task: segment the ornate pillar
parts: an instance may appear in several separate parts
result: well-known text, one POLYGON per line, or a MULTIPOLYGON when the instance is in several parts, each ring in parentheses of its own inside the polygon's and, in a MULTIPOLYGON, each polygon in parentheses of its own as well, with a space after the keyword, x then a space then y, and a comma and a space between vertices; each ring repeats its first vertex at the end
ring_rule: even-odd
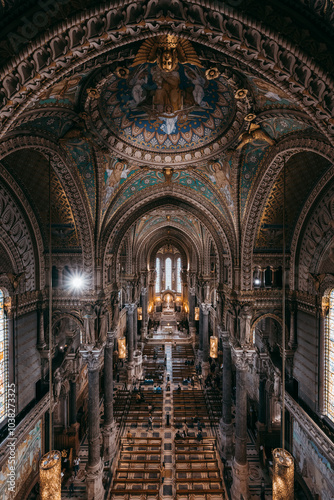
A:
POLYGON ((129 304, 126 306, 127 310, 127 331, 128 353, 127 373, 127 377, 128 385, 132 383, 134 372, 134 364, 133 360, 134 350, 134 314, 135 304, 129 304))
POLYGON ((142 314, 142 318, 141 335, 141 339, 142 343, 145 339, 146 334, 147 335, 148 315, 148 297, 147 288, 142 288, 141 291, 141 298, 142 314))
POLYGON ((196 337, 196 333, 195 312, 195 289, 193 288, 189 288, 188 305, 189 303, 189 332, 191 336, 194 343, 195 343, 196 337))
POLYGON ((324 389, 324 379, 323 375, 325 372, 325 368, 324 364, 325 360, 325 340, 326 342, 325 333, 326 318, 329 311, 329 298, 323 296, 321 306, 319 312, 319 393, 319 399, 318 403, 320 412, 323 413, 325 412, 324 389))
POLYGON ((38 337, 37 348, 40 349, 44 349, 46 346, 45 338, 44 323, 44 313, 43 309, 39 309, 39 318, 38 333, 38 337))
POLYGON ((207 376, 209 372, 209 314, 210 304, 205 303, 201 304, 202 316, 202 327, 203 349, 203 360, 202 367, 203 379, 207 376))
POLYGON ((223 332, 221 333, 223 344, 223 362, 222 385, 222 417, 220 423, 220 433, 222 448, 222 452, 225 459, 231 458, 233 451, 233 435, 232 412, 232 369, 231 348, 228 332, 223 332))
POLYGON ((84 346, 80 351, 83 358, 87 363, 88 369, 88 461, 86 467, 87 472, 86 483, 88 500, 102 500, 104 497, 104 490, 102 482, 103 470, 103 465, 100 454, 100 421, 99 398, 99 378, 100 360, 102 349, 95 348, 91 345, 84 346))
POLYGON ((134 351, 137 351, 138 345, 137 330, 138 332, 138 318, 137 305, 134 305, 133 324, 133 329, 134 347, 134 351))
POLYGON ((246 500, 250 498, 249 493, 248 479, 249 475, 249 469, 247 459, 247 379, 248 361, 246 353, 242 348, 236 348, 232 350, 236 369, 236 410, 235 433, 235 454, 232 467, 233 473, 233 484, 231 490, 231 494, 232 500, 240 500, 241 496, 246 500))
POLYGON ((116 452, 116 436, 115 436, 117 428, 114 420, 113 411, 113 362, 114 340, 116 337, 116 332, 107 332, 107 339, 104 354, 104 413, 103 436, 103 453, 104 461, 111 460, 114 456, 116 452))

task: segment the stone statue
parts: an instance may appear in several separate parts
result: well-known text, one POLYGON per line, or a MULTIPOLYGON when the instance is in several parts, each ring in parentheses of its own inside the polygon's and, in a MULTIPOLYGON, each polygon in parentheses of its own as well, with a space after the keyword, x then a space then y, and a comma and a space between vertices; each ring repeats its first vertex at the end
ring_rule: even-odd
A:
POLYGON ((95 309, 92 304, 88 304, 84 306, 84 316, 83 314, 84 322, 85 337, 86 336, 85 342, 88 344, 94 344, 96 340, 95 337, 95 322, 96 318, 97 318, 95 309))
POLYGON ((279 374, 275 369, 274 376, 274 394, 277 398, 280 394, 280 391, 281 379, 279 374))
POLYGON ((118 291, 116 291, 112 293, 111 298, 111 305, 112 317, 111 328, 114 329, 117 327, 119 319, 119 308, 118 291))
POLYGON ((61 375, 60 370, 58 367, 55 371, 54 376, 54 396, 56 400, 58 400, 60 396, 61 389, 62 383, 62 379, 61 375))
POLYGON ((109 312, 105 304, 104 304, 100 307, 99 314, 99 323, 98 338, 101 343, 105 342, 107 337, 109 312))

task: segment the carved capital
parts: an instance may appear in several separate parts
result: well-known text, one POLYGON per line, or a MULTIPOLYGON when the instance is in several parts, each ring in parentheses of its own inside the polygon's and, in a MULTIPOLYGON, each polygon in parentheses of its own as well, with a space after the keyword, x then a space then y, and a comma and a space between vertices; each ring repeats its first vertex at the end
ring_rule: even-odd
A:
POLYGON ((80 353, 84 361, 87 362, 88 369, 89 371, 93 371, 99 369, 100 363, 100 358, 103 351, 103 349, 101 348, 95 348, 94 346, 88 345, 83 345, 81 349, 80 348, 80 353))
POLYGON ((112 331, 107 333, 106 345, 104 346, 107 348, 113 348, 114 344, 114 341, 116 337, 116 331, 112 331))
POLYGON ((202 312, 204 315, 208 315, 209 313, 210 307, 211 309, 211 304, 207 303, 201 303, 201 308, 202 312))

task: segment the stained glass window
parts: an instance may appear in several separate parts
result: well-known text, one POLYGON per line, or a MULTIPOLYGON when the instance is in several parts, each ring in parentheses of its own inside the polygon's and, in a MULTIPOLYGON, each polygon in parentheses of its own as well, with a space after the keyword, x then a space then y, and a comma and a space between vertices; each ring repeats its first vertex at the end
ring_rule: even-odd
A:
POLYGON ((6 418, 7 414, 7 384, 8 370, 8 335, 7 320, 4 305, 5 299, 4 294, 2 290, 0 290, 0 423, 6 418))
POLYGON ((330 292, 329 303, 329 312, 326 323, 325 348, 325 413, 327 417, 334 421, 334 289, 330 292))
POLYGON ((181 258, 178 258, 177 261, 177 293, 181 293, 181 258))
POLYGON ((156 293, 160 293, 160 287, 161 277, 160 260, 159 258, 156 258, 156 278, 155 291, 156 293))
POLYGON ((171 258, 167 258, 165 262, 165 289, 171 289, 172 287, 172 263, 171 258))

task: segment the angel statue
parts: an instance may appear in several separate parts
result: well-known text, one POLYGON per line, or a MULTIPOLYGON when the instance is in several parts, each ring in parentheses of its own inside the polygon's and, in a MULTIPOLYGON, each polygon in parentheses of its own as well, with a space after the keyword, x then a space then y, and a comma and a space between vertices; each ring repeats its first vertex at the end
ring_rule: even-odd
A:
POLYGON ((251 123, 248 131, 241 134, 239 138, 240 142, 236 149, 240 149, 244 147, 245 145, 254 141, 257 140, 265 141, 271 145, 275 145, 275 142, 265 131, 261 129, 260 125, 252 124, 251 123))

